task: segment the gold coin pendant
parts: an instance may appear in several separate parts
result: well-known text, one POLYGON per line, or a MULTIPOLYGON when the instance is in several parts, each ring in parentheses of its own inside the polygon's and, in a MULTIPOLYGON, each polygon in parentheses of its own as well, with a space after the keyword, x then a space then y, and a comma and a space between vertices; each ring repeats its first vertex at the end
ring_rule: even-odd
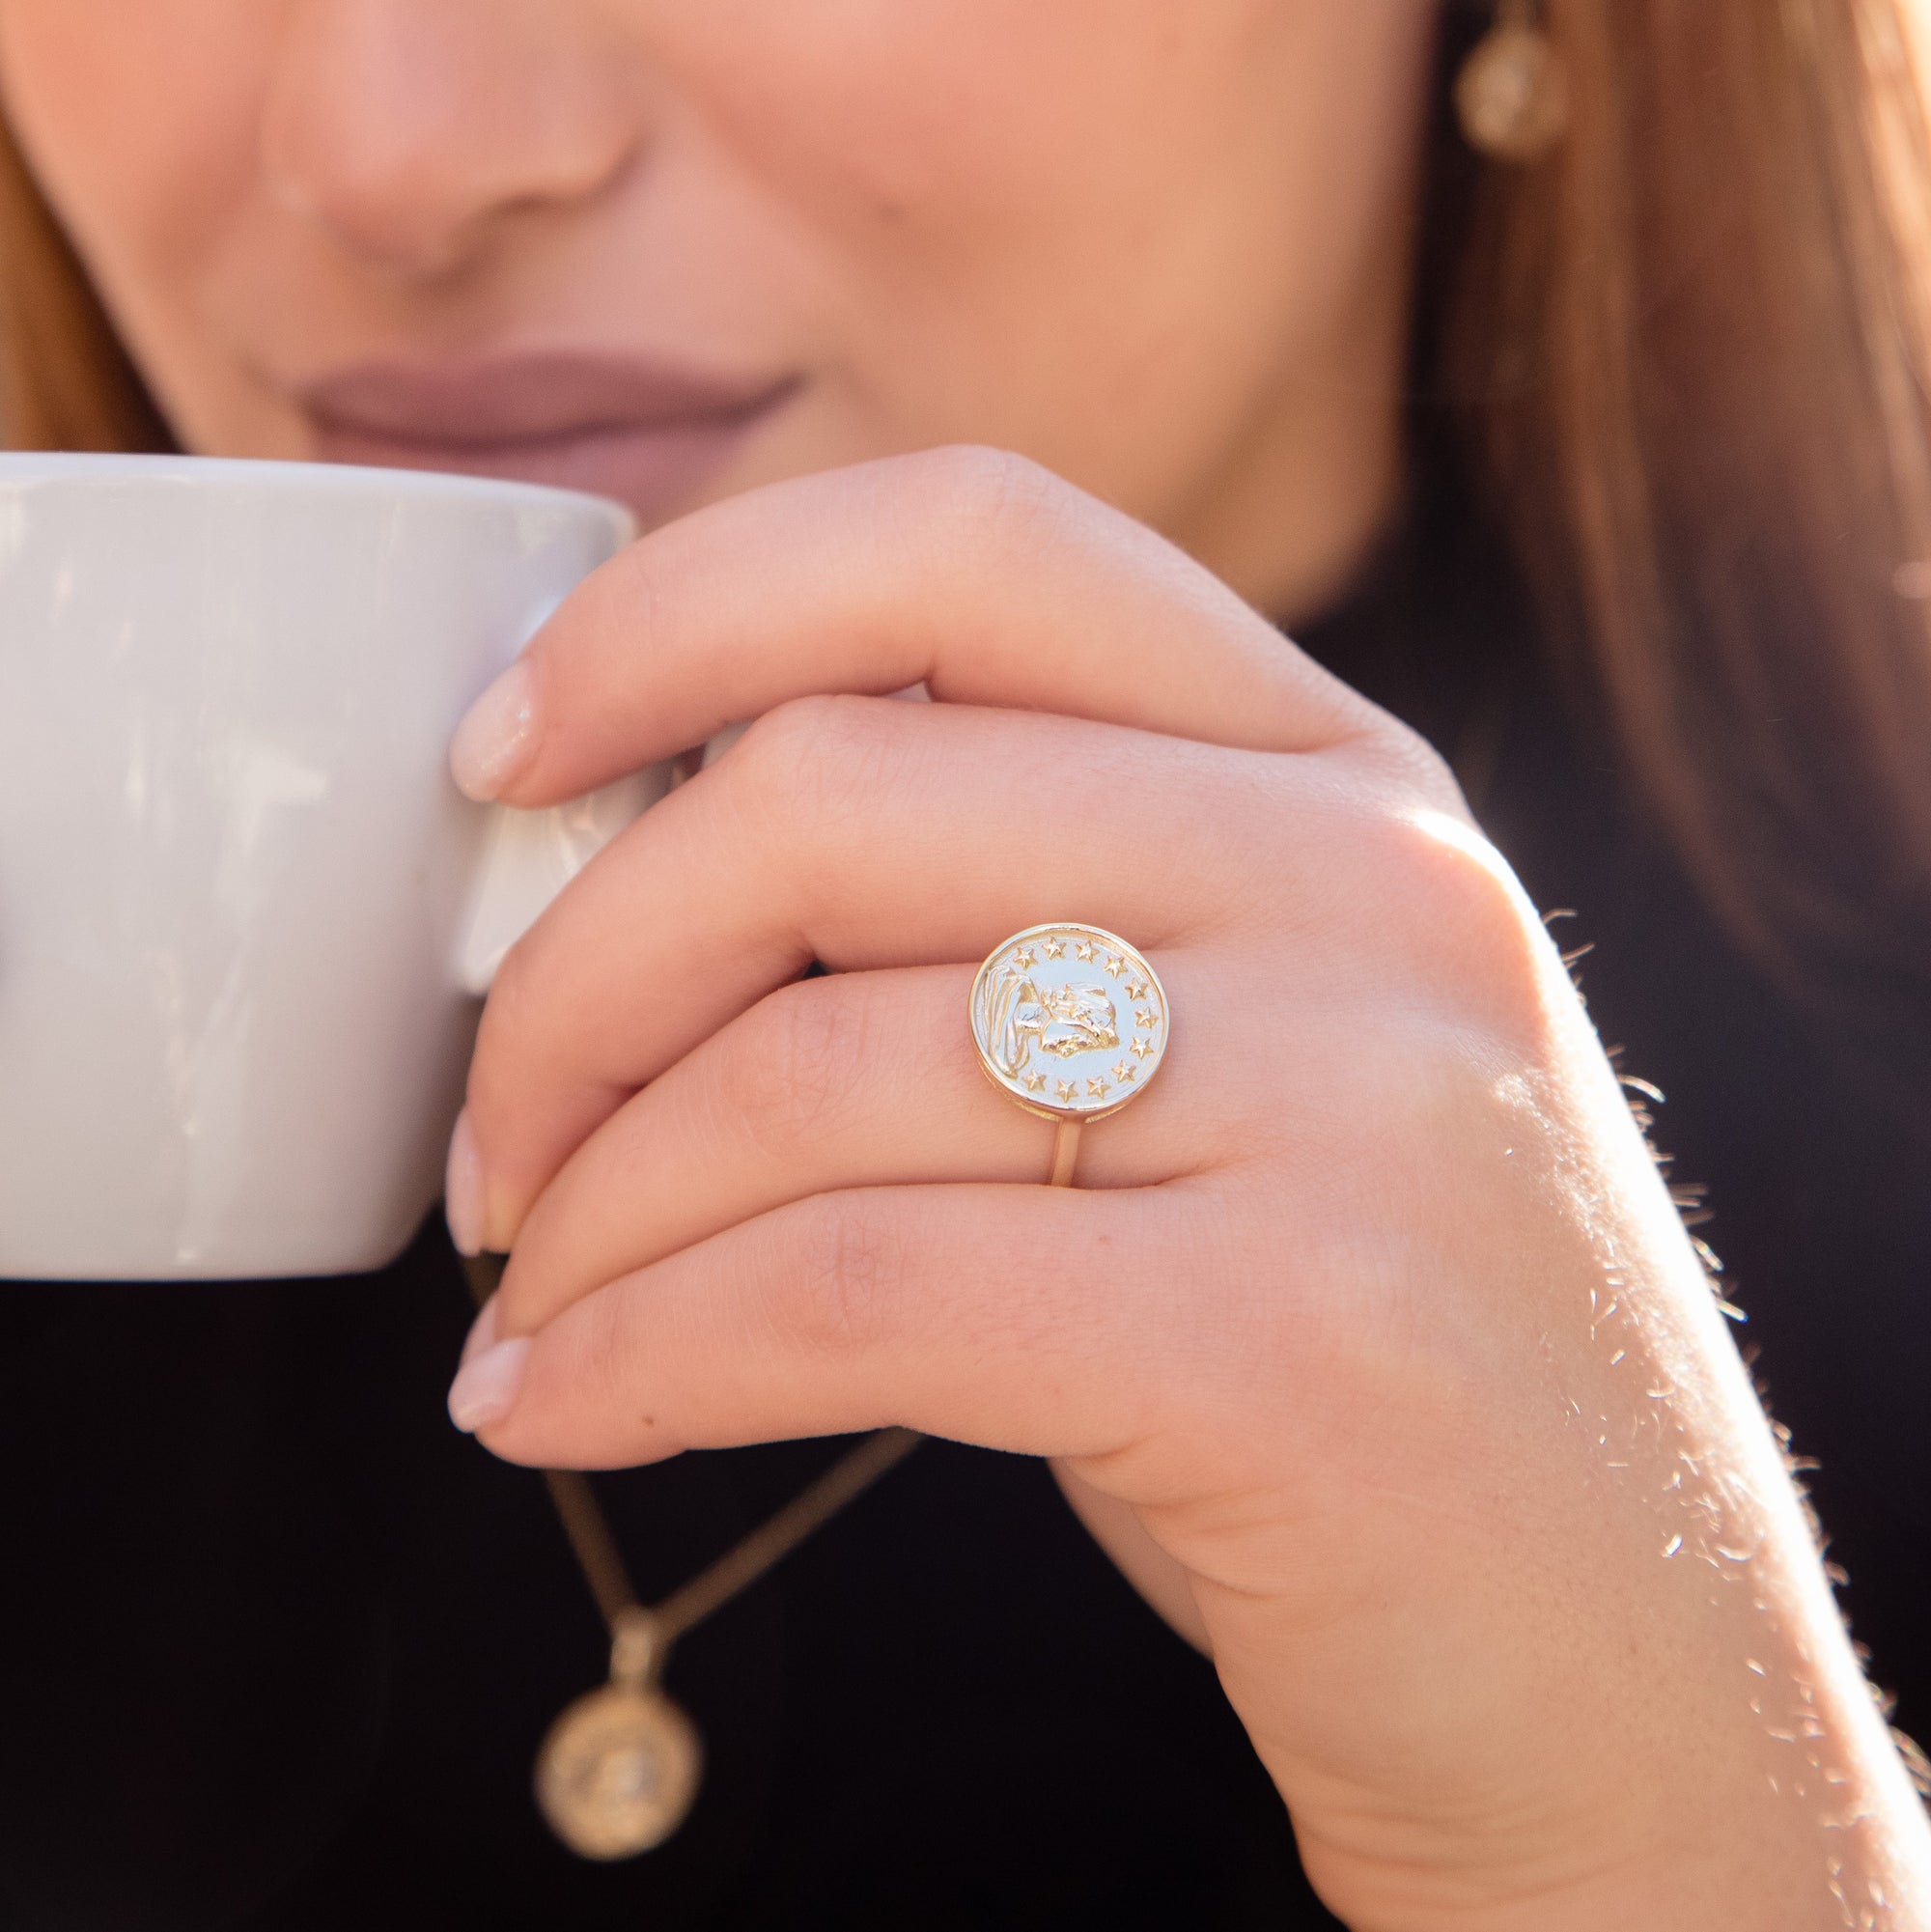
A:
POLYGON ((597 1861, 624 1860, 658 1846, 677 1831, 693 1804, 702 1771, 702 1746, 696 1730, 683 1711, 658 1692, 609 1684, 577 1699, 559 1715, 545 1739, 537 1759, 535 1781, 537 1805, 556 1834, 578 1856, 597 1861))

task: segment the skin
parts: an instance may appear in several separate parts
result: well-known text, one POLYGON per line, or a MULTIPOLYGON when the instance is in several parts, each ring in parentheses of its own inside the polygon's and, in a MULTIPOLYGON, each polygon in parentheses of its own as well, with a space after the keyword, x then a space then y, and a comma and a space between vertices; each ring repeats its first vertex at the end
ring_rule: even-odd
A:
POLYGON ((1149 1597, 1211 1653, 1335 1913, 1357 1928, 1931 1925, 1924 1824, 1844 1639, 1791 1489, 1692 1250, 1548 938, 1431 751, 1302 658, 1274 629, 1332 596, 1390 514, 1431 13, 1419 0, 962 0, 675 6, 659 0, 0 0, 0 75, 20 138, 184 443, 207 452, 300 457, 316 448, 299 383, 357 357, 537 344, 636 348, 798 388, 688 507, 585 583, 462 729, 455 768, 473 794, 543 804, 757 717, 743 741, 609 848, 510 956, 487 1009, 451 1170, 458 1233, 515 1254, 471 1344, 454 1402, 499 1455, 588 1467, 888 1421, 1052 1458, 1076 1508, 1149 1597), (1087 1139, 1077 1191, 1041 1189, 1051 1135, 980 1078, 962 1022, 973 965, 1009 932, 1069 916, 1123 932, 1155 960, 1178 1019, 1161 1083, 1087 1139))

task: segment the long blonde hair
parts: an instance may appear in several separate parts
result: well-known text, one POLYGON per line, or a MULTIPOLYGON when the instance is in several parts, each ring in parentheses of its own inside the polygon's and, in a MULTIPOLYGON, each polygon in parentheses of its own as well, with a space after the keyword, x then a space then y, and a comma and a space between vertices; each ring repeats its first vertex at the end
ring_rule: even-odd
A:
MULTIPOLYGON (((1425 250, 1438 279, 1421 311, 1448 318, 1437 363, 1461 404, 1465 442, 1547 605, 1552 638, 1573 637, 1633 775, 1722 919, 1765 960, 1923 991, 1931 976, 1931 150, 1910 40, 1914 0, 1549 0, 1546 19, 1570 73, 1571 124, 1561 144, 1533 166, 1484 168, 1449 249, 1425 250)), ((0 128, 0 423, 14 447, 165 448, 169 436, 61 231, 0 128)), ((1486 22, 1467 0, 1448 0, 1450 60, 1486 22)))

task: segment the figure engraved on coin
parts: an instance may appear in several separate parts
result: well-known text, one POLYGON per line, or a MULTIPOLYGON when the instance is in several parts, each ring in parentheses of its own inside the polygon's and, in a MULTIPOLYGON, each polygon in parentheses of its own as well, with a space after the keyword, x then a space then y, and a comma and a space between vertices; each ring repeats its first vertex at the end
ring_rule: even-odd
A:
POLYGON ((1106 989, 1096 984, 1037 985, 1032 978, 1002 976, 992 994, 995 1025, 994 1051, 1009 1077, 1019 1078, 1030 1064, 1033 1048, 1066 1060, 1084 1051, 1104 1050, 1118 1045, 1117 1014, 1106 989))

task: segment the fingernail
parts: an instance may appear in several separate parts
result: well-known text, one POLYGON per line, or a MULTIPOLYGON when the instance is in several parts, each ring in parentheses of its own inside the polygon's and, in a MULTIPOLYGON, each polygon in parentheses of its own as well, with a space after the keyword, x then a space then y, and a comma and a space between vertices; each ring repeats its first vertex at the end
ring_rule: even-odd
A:
POLYGON ((527 1338, 516 1338, 490 1346, 462 1363, 453 1381, 448 1395, 448 1411, 455 1426, 467 1434, 504 1418, 516 1403, 531 1344, 527 1338))
POLYGON ((484 1236, 485 1197, 480 1156, 465 1107, 459 1115, 448 1149, 444 1197, 446 1218, 453 1243, 461 1255, 474 1257, 482 1251, 484 1236))
POLYGON ((466 1363, 494 1345, 497 1335, 498 1320, 497 1313, 499 1298, 492 1295, 472 1323, 460 1356, 460 1366, 466 1363))
POLYGON ((450 748, 450 768, 457 784, 469 798, 483 802, 496 798, 528 761, 535 744, 535 678, 526 660, 519 658, 482 693, 459 724, 450 748))

